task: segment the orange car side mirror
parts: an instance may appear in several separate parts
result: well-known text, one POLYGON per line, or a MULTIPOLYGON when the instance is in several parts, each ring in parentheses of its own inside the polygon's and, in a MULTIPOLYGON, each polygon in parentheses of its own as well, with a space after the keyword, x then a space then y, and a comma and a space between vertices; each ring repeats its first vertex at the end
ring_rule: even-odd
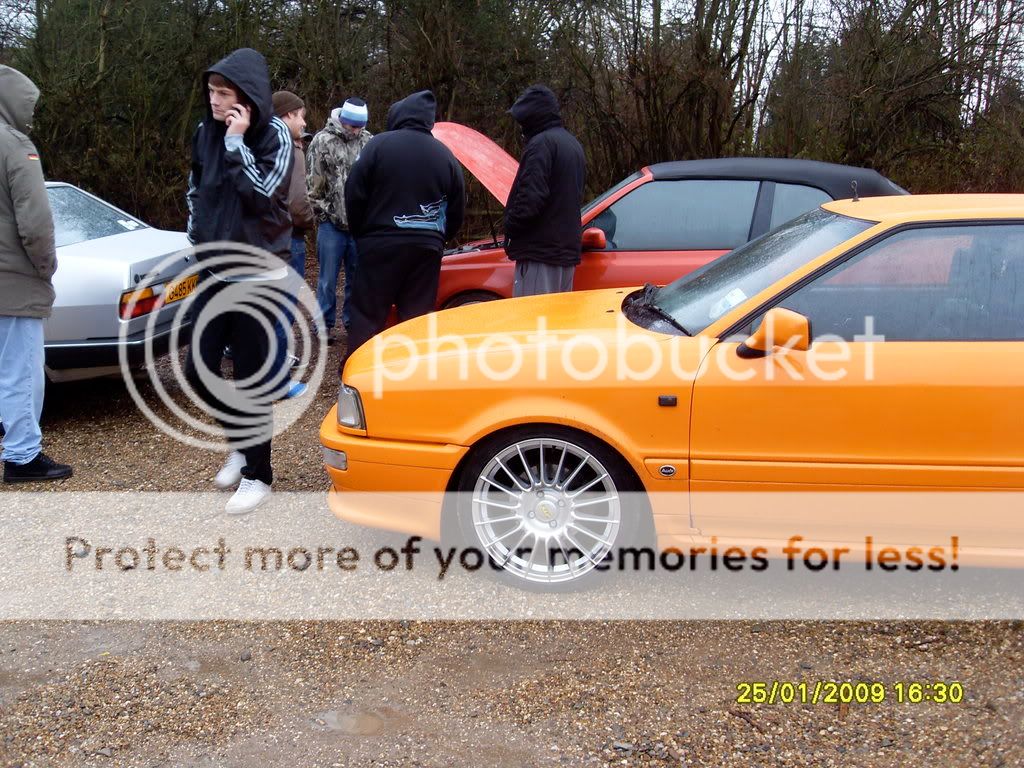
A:
POLYGON ((582 234, 582 248, 585 250, 604 250, 607 246, 607 241, 604 231, 597 227, 589 227, 582 234))
POLYGON ((810 343, 810 322, 807 317, 788 309, 777 307, 766 313, 760 325, 737 349, 738 356, 747 359, 768 356, 776 346, 780 346, 802 351, 808 350, 810 343))

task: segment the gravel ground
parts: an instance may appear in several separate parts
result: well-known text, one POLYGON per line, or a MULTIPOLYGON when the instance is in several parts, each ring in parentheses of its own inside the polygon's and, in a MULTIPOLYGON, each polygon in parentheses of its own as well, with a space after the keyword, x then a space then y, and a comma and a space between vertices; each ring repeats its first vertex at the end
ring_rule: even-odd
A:
MULTIPOLYGON (((76 491, 211 491, 211 481, 223 460, 223 454, 182 445, 153 427, 138 409, 125 383, 118 377, 50 385, 47 389, 43 419, 44 448, 54 459, 74 465, 75 475, 66 481, 32 487, 43 492, 76 491)), ((322 463, 317 435, 322 418, 337 399, 337 374, 339 356, 346 349, 343 333, 337 343, 328 346, 324 378, 318 391, 308 393, 302 400, 310 404, 299 419, 272 444, 276 490, 325 490, 329 485, 322 463)), ((204 438, 197 430, 181 426, 161 404, 146 376, 137 379, 139 392, 159 415, 193 437, 204 438)), ((168 357, 158 362, 159 377, 173 396, 180 396, 168 357)), ((307 263, 307 276, 315 276, 318 269, 314 260, 307 263)), ((26 486, 0 486, 0 494, 5 490, 26 490, 26 486)), ((339 298, 344 283, 339 280, 339 298)))
POLYGON ((911 764, 1009 766, 1024 764, 1021 674, 1024 652, 1020 625, 785 623, 365 623, 155 624, 43 623, 0 626, 0 755, 5 765, 113 765, 130 766, 292 764, 314 766, 728 765, 899 766, 911 764), (961 704, 742 705, 735 702, 737 681, 768 680, 960 680, 967 694, 961 704))
MULTIPOLYGON (((425 623, 391 622, 256 623, 0 622, 0 765, 77 765, 114 766, 241 765, 376 766, 672 765, 901 766, 913 763, 986 766, 1024 766, 1024 625, 1018 623, 662 622, 425 623), (737 704, 737 682, 772 681, 881 681, 889 687, 882 704, 737 704), (893 682, 962 681, 966 694, 962 704, 895 703, 893 682)), ((153 429, 137 410, 122 382, 106 380, 54 386, 48 391, 44 430, 48 453, 75 466, 74 479, 38 489, 43 492, 80 491, 208 490, 222 455, 184 447, 153 429)), ((317 442, 318 423, 335 400, 337 356, 344 342, 328 348, 327 376, 302 417, 273 444, 277 487, 282 490, 327 490, 317 442)))

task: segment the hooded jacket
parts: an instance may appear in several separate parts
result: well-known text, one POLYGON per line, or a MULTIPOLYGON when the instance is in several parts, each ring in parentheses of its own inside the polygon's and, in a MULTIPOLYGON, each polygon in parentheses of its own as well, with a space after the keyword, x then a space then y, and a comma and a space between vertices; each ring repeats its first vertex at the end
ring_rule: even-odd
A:
POLYGON ((523 129, 525 148, 505 208, 506 253, 513 260, 523 259, 564 266, 579 264, 581 256, 581 210, 585 178, 585 159, 582 147, 575 137, 563 127, 558 100, 552 91, 543 85, 535 85, 526 89, 509 111, 523 129))
POLYGON ((189 211, 188 236, 195 245, 218 241, 234 241, 258 247, 287 260, 289 254, 292 224, 288 206, 288 196, 293 160, 293 142, 287 125, 274 115, 269 72, 264 57, 253 49, 243 48, 233 52, 205 72, 203 78, 203 98, 207 105, 205 118, 196 129, 192 143, 192 160, 187 197, 189 211), (207 91, 209 76, 218 73, 237 87, 251 106, 250 126, 243 136, 226 136, 226 123, 214 120, 207 91))
POLYGON ((49 317, 55 296, 51 280, 56 268, 54 226, 38 151, 27 136, 40 92, 28 77, 13 68, 0 65, 0 315, 41 318, 49 317))
POLYGON ((313 210, 307 193, 305 156, 301 139, 295 139, 293 145, 293 167, 290 177, 288 197, 288 205, 293 227, 293 237, 303 238, 307 230, 312 229, 315 223, 313 210))
POLYGON ((455 236, 461 226, 464 213, 464 182, 461 167, 450 151, 431 135, 437 106, 432 91, 421 91, 393 104, 388 112, 386 132, 373 137, 363 150, 351 171, 345 187, 345 197, 350 229, 358 239, 380 238, 401 239, 404 244, 442 248, 445 242, 455 236))
POLYGON ((373 136, 364 127, 356 137, 352 137, 343 127, 339 119, 341 108, 336 108, 331 113, 324 128, 316 134, 311 143, 307 155, 309 161, 306 181, 313 210, 318 221, 330 221, 337 229, 348 230, 349 225, 345 201, 345 186, 350 172, 360 154, 373 136))

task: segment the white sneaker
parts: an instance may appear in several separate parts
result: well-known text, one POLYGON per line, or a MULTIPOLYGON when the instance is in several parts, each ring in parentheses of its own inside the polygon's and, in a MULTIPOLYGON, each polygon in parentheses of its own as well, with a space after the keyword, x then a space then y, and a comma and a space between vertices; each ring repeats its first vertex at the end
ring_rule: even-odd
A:
POLYGON ((225 506, 225 512, 230 515, 240 515, 252 512, 269 499, 272 492, 270 486, 256 479, 243 478, 240 483, 239 488, 225 506))
POLYGON ((224 464, 214 479, 214 483, 219 489, 226 490, 232 488, 238 484, 242 478, 241 472, 246 465, 246 461, 244 455, 240 452, 231 450, 224 464))

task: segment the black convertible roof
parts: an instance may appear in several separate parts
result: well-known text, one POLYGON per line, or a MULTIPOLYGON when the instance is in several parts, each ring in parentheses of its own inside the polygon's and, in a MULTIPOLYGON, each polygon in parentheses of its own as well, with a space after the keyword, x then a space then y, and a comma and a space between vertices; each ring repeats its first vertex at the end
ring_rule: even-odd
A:
POLYGON ((656 180, 700 179, 754 179, 813 186, 822 189, 834 199, 844 199, 854 197, 851 182, 856 181, 858 194, 862 196, 879 196, 908 194, 908 192, 874 170, 817 161, 800 159, 743 157, 666 162, 654 164, 647 166, 656 180))

